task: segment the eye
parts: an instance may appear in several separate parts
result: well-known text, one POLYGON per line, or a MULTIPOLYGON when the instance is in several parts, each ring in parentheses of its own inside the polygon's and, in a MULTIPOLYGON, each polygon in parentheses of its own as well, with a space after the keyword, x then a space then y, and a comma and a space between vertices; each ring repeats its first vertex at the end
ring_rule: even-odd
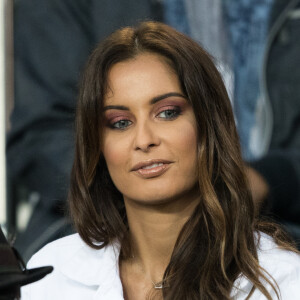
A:
POLYGON ((172 108, 161 111, 161 112, 156 116, 162 119, 164 119, 171 120, 176 118, 180 115, 181 111, 179 107, 175 107, 177 108, 172 108))
POLYGON ((123 119, 125 120, 121 120, 114 123, 110 125, 111 128, 116 129, 125 129, 133 123, 129 120, 123 119))

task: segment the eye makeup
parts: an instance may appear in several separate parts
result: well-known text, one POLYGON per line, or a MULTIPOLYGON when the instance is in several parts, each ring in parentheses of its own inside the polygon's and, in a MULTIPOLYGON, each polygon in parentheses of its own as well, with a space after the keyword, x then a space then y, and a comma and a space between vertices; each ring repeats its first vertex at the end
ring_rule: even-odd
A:
MULTIPOLYGON (((164 121, 170 121, 175 119, 185 111, 189 104, 185 98, 176 94, 175 97, 169 97, 160 99, 156 102, 151 101, 150 104, 151 107, 149 113, 154 118, 160 119, 164 121)), ((131 125, 133 116, 130 111, 130 107, 119 105, 109 105, 104 108, 105 122, 106 126, 113 129, 125 129, 131 125)))
POLYGON ((158 112, 156 116, 156 118, 158 118, 164 120, 172 120, 178 117, 181 113, 182 112, 180 107, 178 106, 163 106, 158 112))
POLYGON ((165 99, 155 104, 152 110, 153 112, 156 116, 160 114, 161 112, 166 111, 174 111, 178 114, 181 114, 186 109, 188 105, 187 101, 183 98, 180 98, 176 99, 165 99))
POLYGON ((132 123, 130 120, 130 113, 126 111, 111 110, 105 112, 105 123, 107 127, 114 129, 122 129, 127 127, 132 123))

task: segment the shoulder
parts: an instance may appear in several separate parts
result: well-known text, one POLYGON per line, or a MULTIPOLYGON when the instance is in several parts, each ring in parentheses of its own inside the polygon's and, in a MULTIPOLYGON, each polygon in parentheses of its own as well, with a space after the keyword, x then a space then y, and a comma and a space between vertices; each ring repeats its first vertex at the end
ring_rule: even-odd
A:
POLYGON ((119 245, 116 243, 112 245, 109 245, 100 249, 96 249, 92 248, 85 243, 77 233, 69 236, 62 238, 48 244, 35 254, 30 260, 28 264, 28 268, 33 268, 45 265, 52 265, 55 269, 65 273, 70 273, 69 276, 74 276, 74 272, 69 272, 72 268, 77 269, 81 269, 81 271, 87 266, 90 268, 95 267, 95 263, 100 264, 102 268, 105 264, 113 264, 116 260, 119 254, 119 245))
POLYGON ((75 234, 56 240, 50 243, 45 246, 35 254, 33 255, 28 264, 27 268, 33 268, 48 264, 52 265, 56 265, 63 262, 78 251, 83 248, 88 247, 82 240, 78 234, 75 234))
POLYGON ((277 245, 271 237, 265 234, 260 233, 258 248, 258 258, 260 266, 265 270, 267 276, 277 285, 278 285, 282 300, 296 299, 300 299, 300 256, 298 253, 283 249, 277 245))
MULTIPOLYGON (((274 286, 279 288, 281 300, 300 299, 300 256, 296 253, 279 247, 274 241, 272 237, 259 231, 255 236, 257 243, 257 252, 259 265, 266 276, 274 285, 274 286)), ((245 276, 240 275, 234 284, 231 295, 235 299, 245 299, 252 289, 253 285, 245 276)), ((263 300, 267 299, 260 291, 256 289, 250 299, 263 300)), ((264 285, 273 299, 277 299, 276 293, 268 283, 264 281, 264 285)))
POLYGON ((108 284, 116 277, 117 272, 119 248, 117 244, 105 247, 101 249, 94 249, 85 244, 78 234, 75 234, 55 241, 47 245, 34 255, 28 263, 28 269, 49 265, 54 267, 53 272, 41 280, 22 288, 22 299, 26 300, 45 299, 54 299, 58 300, 63 299, 85 299, 92 298, 98 286, 108 284))
POLYGON ((259 233, 258 240, 258 244, 257 248, 259 264, 264 268, 270 271, 274 274, 279 273, 288 273, 293 270, 300 275, 300 256, 298 253, 288 250, 284 249, 279 246, 274 242, 273 238, 263 233, 259 233))
MULTIPOLYGON (((274 286, 279 288, 280 295, 282 300, 300 299, 300 257, 297 253, 281 248, 274 242, 273 238, 263 233, 260 232, 255 235, 257 240, 257 251, 259 264, 267 278, 271 281, 274 286)), ((240 276, 234 284, 232 295, 236 295, 234 299, 244 299, 250 292, 253 286, 253 285, 245 276, 240 276)), ((250 299, 264 300, 265 298, 260 291, 256 289, 250 299)), ((275 292, 269 284, 265 281, 264 285, 273 298, 271 299, 277 299, 275 292)))

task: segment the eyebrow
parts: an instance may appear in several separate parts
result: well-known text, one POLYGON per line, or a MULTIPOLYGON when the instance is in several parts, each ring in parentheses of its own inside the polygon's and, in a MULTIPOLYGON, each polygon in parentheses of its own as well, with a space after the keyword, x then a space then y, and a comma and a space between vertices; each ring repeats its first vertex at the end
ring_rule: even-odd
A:
MULTIPOLYGON (((183 94, 175 92, 171 92, 169 93, 163 94, 155 97, 150 100, 150 104, 152 105, 160 101, 169 97, 175 96, 176 97, 186 98, 183 94)), ((106 111, 112 109, 120 110, 124 110, 128 111, 129 109, 128 107, 120 105, 108 105, 103 108, 105 112, 106 111)))

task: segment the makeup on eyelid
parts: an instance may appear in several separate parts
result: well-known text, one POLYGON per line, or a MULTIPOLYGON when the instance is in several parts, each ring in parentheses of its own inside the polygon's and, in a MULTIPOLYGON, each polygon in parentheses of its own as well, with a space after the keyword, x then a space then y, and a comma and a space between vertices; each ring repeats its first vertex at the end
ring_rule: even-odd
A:
MULTIPOLYGON (((168 107, 164 107, 154 115, 154 118, 156 118, 162 121, 171 121, 176 119, 182 112, 180 108, 178 107, 174 107, 166 106, 168 107), (165 113, 165 116, 162 116, 163 113, 165 113)), ((107 121, 108 128, 109 127, 113 129, 124 129, 131 125, 133 122, 129 119, 133 119, 131 118, 126 117, 122 116, 118 116, 120 117, 112 118, 113 119, 107 121), (121 122, 123 123, 121 126, 121 122)))
POLYGON ((155 112, 156 117, 159 117, 160 114, 167 111, 172 111, 176 113, 177 114, 176 117, 182 113, 182 111, 180 107, 178 106, 163 106, 156 114, 155 112))
MULTIPOLYGON (((151 109, 151 114, 152 114, 156 117, 160 114, 165 111, 174 111, 178 114, 177 115, 176 117, 181 114, 184 110, 184 109, 188 104, 186 100, 171 100, 167 99, 169 100, 162 100, 158 103, 154 105, 153 109, 151 109)), ((105 116, 106 122, 108 125, 112 125, 117 122, 124 120, 128 120, 132 119, 132 114, 129 109, 125 111, 126 110, 121 110, 110 108, 105 112, 105 116)))
POLYGON ((162 100, 155 104, 152 110, 154 113, 156 115, 161 112, 165 110, 175 110, 182 113, 188 104, 187 100, 184 98, 179 98, 177 99, 166 99, 162 100))

